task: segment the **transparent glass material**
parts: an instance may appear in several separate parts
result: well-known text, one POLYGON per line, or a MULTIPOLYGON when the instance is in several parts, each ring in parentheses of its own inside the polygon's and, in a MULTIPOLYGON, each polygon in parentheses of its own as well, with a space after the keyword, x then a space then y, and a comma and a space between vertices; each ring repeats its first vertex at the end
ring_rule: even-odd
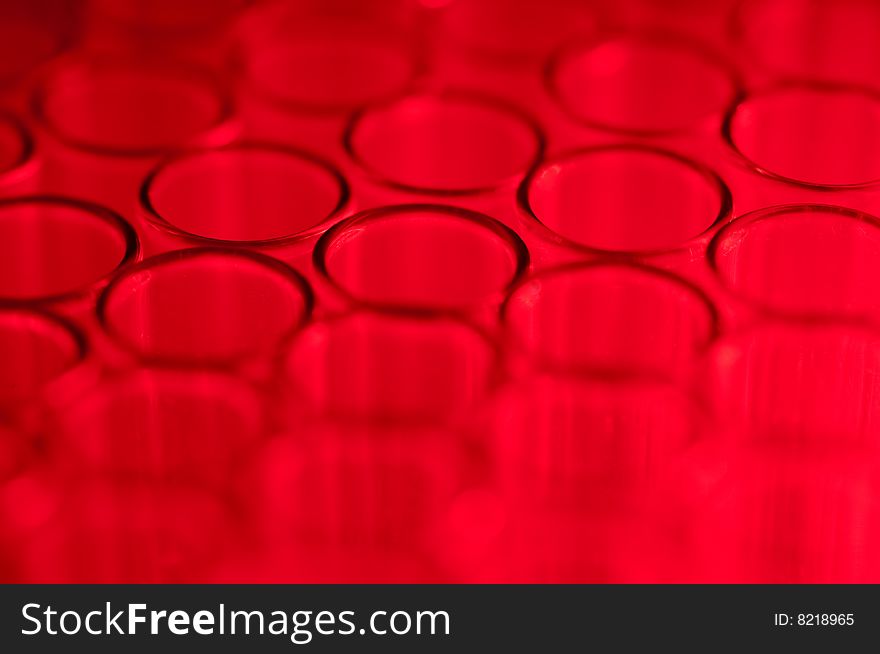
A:
POLYGON ((716 334, 718 328, 715 308, 701 290, 680 278, 659 270, 634 264, 597 263, 571 265, 539 272, 515 287, 503 306, 502 319, 509 352, 524 357, 529 367, 560 372, 579 372, 612 378, 639 375, 671 379, 685 379, 694 362, 716 334))
POLYGON ((470 93, 451 91, 438 94, 413 95, 370 106, 354 115, 344 137, 347 150, 357 163, 378 180, 400 189, 430 193, 455 194, 487 191, 517 180, 541 157, 543 138, 537 125, 518 109, 493 99, 470 93))
POLYGON ((295 271, 277 260, 254 253, 210 248, 185 250, 157 256, 129 268, 110 283, 99 300, 98 313, 102 325, 116 342, 140 360, 182 365, 237 364, 269 356, 276 347, 304 324, 310 315, 313 302, 311 290, 306 281, 295 271))
POLYGON ((874 154, 880 145, 880 95, 866 89, 827 83, 789 83, 745 96, 728 114, 724 129, 725 135, 731 146, 758 172, 783 181, 811 187, 842 188, 868 186, 880 180, 880 166, 874 154))
POLYGON ((55 197, 35 196, 0 200, 0 299, 22 302, 31 301, 59 302, 88 296, 96 292, 116 270, 137 257, 140 248, 133 228, 115 213, 93 204, 55 197))
POLYGON ((250 385, 234 377, 203 371, 182 371, 145 368, 110 378, 72 405, 57 412, 50 434, 51 456, 62 468, 82 474, 107 474, 131 480, 184 480, 195 485, 218 489, 223 488, 240 458, 261 440, 266 422, 262 399, 250 385))
POLYGON ((712 51, 675 35, 625 35, 598 41, 581 41, 565 46, 555 57, 548 69, 547 84, 562 107, 576 120, 591 126, 622 132, 649 134, 695 129, 705 126, 710 118, 720 118, 737 91, 738 82, 732 68, 712 51))
POLYGON ((443 205, 398 205, 365 211, 334 225, 319 241, 314 252, 315 267, 321 275, 350 300, 376 306, 406 307, 416 309, 474 311, 483 308, 497 307, 509 286, 526 272, 529 261, 528 250, 518 235, 499 222, 483 214, 443 205))
POLYGON ((281 245, 302 240, 320 232, 346 205, 349 193, 347 183, 332 165, 308 153, 275 145, 237 144, 226 147, 194 151, 169 158, 157 167, 145 181, 141 196, 142 209, 146 219, 153 227, 177 240, 202 244, 249 245, 281 245))
POLYGON ((361 310, 309 325, 295 338, 285 356, 284 373, 291 388, 285 399, 289 409, 345 420, 371 420, 394 423, 450 424, 461 421, 472 407, 485 398, 493 382, 496 371, 496 353, 492 344, 480 331, 457 319, 427 316, 402 312, 361 310))
POLYGON ((720 177, 704 166, 667 151, 639 145, 612 145, 577 150, 546 160, 524 180, 519 193, 522 210, 548 239, 579 250, 625 252, 659 252, 688 247, 729 216, 732 204, 730 192, 720 177))
POLYGON ((787 205, 760 210, 740 217, 718 232, 710 246, 708 256, 716 275, 727 289, 763 312, 794 317, 844 317, 878 319, 880 313, 880 221, 869 215, 846 208, 827 205, 787 205))

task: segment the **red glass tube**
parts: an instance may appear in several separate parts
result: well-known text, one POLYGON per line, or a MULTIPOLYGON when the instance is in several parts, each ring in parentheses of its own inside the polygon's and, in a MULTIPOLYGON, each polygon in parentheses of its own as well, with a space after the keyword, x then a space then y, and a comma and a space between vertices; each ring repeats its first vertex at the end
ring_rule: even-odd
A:
POLYGON ((230 97, 209 72, 177 62, 102 57, 92 54, 60 59, 42 80, 34 96, 34 112, 45 136, 43 186, 46 190, 87 199, 110 206, 127 217, 137 208, 137 190, 144 175, 159 157, 174 149, 225 142, 234 136, 237 129, 230 97))
POLYGON ((172 240, 156 242, 153 249, 162 249, 174 244, 280 246, 299 243, 320 233, 346 206, 349 196, 348 185, 340 173, 330 164, 306 152, 275 145, 237 144, 221 148, 192 151, 166 159, 152 172, 144 183, 141 195, 142 212, 155 231, 172 240))
POLYGON ((705 294, 690 283, 670 273, 635 264, 611 263, 569 265, 536 273, 515 287, 503 305, 502 318, 509 352, 514 356, 524 356, 530 368, 561 372, 579 372, 612 378, 641 375, 675 380, 685 379, 718 330, 716 310, 705 294))
POLYGON ((553 374, 539 374, 512 385, 496 397, 489 412, 490 454, 494 483, 507 500, 546 510, 575 510, 587 515, 626 512, 691 445, 705 435, 708 417, 687 388, 646 376, 617 378, 553 374))
POLYGON ((261 39, 248 38, 238 45, 233 61, 233 70, 239 89, 239 109, 245 132, 248 138, 304 147, 333 159, 343 156, 342 136, 350 113, 358 107, 392 97, 409 89, 423 69, 414 35, 378 28, 373 32, 362 25, 319 25, 313 29, 305 22, 261 39))
POLYGON ((540 157, 543 150, 543 137, 538 125, 518 109, 494 99, 462 91, 449 91, 437 94, 411 95, 371 106, 355 114, 346 130, 345 145, 351 157, 374 178, 397 189, 434 194, 462 194, 493 190, 507 183, 515 183, 540 157))
POLYGON ((168 150, 210 140, 229 118, 232 112, 231 101, 209 73, 177 63, 109 60, 95 56, 81 56, 60 61, 46 78, 35 96, 35 110, 44 127, 61 143, 96 155, 134 157, 161 155, 168 150))
POLYGON ((332 158, 342 156, 341 137, 349 114, 356 108, 403 92, 423 70, 422 55, 425 45, 421 4, 412 0, 386 0, 376 3, 347 0, 308 0, 299 2, 270 2, 256 5, 238 22, 234 37, 232 69, 239 86, 239 108, 248 137, 303 147, 332 158))
POLYGON ((458 310, 467 311, 496 307, 509 287, 525 273, 529 263, 527 247, 514 232, 489 216, 453 207, 440 205, 398 205, 364 211, 335 225, 322 236, 313 252, 314 264, 320 275, 349 300, 374 306, 399 307, 430 310, 458 310))
POLYGON ((611 145, 574 151, 542 163, 522 183, 519 194, 520 206, 528 221, 547 240, 581 252, 622 252, 652 254, 677 250, 701 249, 709 231, 729 218, 732 206, 731 194, 724 182, 707 167, 671 152, 641 145, 611 145))
POLYGON ((285 356, 284 371, 291 388, 285 398, 286 411, 297 410, 344 420, 418 424, 451 423, 462 420, 470 409, 487 395, 494 380, 496 355, 493 345, 481 332, 464 322, 451 318, 401 312, 360 310, 349 314, 313 323, 297 335, 285 356))
POLYGON ((547 70, 548 89, 572 118, 589 126, 632 134, 652 134, 697 129, 706 125, 713 117, 719 119, 736 94, 739 83, 731 66, 711 50, 680 35, 644 33, 569 44, 556 54, 547 70))
POLYGON ((719 280, 729 291, 764 313, 792 317, 847 317, 877 319, 880 315, 880 220, 849 208, 826 205, 787 205, 768 208, 741 216, 718 232, 708 250, 709 261, 719 280))
POLYGON ((776 79, 808 79, 843 82, 876 86, 880 77, 880 7, 870 0, 837 0, 830 2, 819 0, 742 0, 738 4, 731 23, 731 32, 744 58, 763 72, 776 79))
POLYGON ((98 316, 103 327, 122 348, 134 354, 139 361, 202 365, 237 365, 269 356, 277 345, 298 330, 310 316, 313 300, 309 285, 297 272, 277 260, 256 253, 210 248, 197 248, 159 255, 127 269, 108 285, 98 302, 98 316))
POLYGON ((183 371, 143 368, 134 372, 110 378, 73 404, 56 413, 49 440, 52 458, 61 468, 74 471, 118 475, 134 480, 186 480, 194 484, 221 489, 228 483, 229 476, 242 457, 261 440, 265 426, 265 416, 262 399, 250 385, 233 377, 204 371, 183 371))
POLYGON ((727 336, 716 343, 706 356, 699 386, 707 395, 720 423, 737 442, 783 443, 793 451, 806 448, 818 448, 831 454, 856 448, 875 449, 880 445, 880 337, 874 329, 857 325, 818 321, 762 323, 751 329, 727 336))
POLYGON ((880 182, 880 165, 874 155, 880 145, 880 95, 867 89, 817 82, 798 82, 785 84, 744 96, 729 112, 725 120, 724 134, 730 145, 755 171, 775 179, 808 187, 825 188, 850 188, 867 186, 880 182))
MULTIPOLYGON (((537 273, 515 288, 501 310, 514 377, 486 408, 484 426, 490 436, 489 461, 495 509, 505 516, 488 554, 500 565, 488 580, 605 582, 652 578, 663 568, 658 538, 642 513, 644 504, 690 447, 710 434, 711 417, 689 385, 699 359, 718 332, 715 307, 698 288, 670 273, 630 263, 602 262, 570 265, 537 273), (534 533, 554 533, 549 542, 534 533)), ((465 570, 474 563, 464 556, 465 570)))
POLYGON ((0 309, 0 358, 4 363, 0 370, 0 413, 11 419, 19 419, 28 406, 47 393, 53 396, 49 400, 57 400, 67 392, 65 388, 69 374, 84 361, 87 351, 85 336, 71 324, 59 318, 35 309, 7 306, 0 309))
POLYGON ((137 237, 132 227, 115 213, 93 204, 48 196, 29 197, 0 200, 0 298, 12 301, 66 302, 88 297, 95 293, 117 269, 136 258, 139 252, 137 237))

